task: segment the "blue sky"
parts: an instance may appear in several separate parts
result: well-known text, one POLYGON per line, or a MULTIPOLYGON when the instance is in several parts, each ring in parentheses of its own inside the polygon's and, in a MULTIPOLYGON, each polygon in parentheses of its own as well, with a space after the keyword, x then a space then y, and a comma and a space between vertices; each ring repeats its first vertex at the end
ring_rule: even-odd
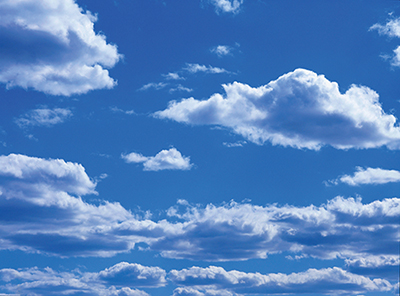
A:
POLYGON ((49 0, 0 0, 0 295, 19 295, 249 296, 258 295, 393 295, 399 292, 400 144, 399 108, 400 101, 400 1, 244 0, 139 1, 49 0))

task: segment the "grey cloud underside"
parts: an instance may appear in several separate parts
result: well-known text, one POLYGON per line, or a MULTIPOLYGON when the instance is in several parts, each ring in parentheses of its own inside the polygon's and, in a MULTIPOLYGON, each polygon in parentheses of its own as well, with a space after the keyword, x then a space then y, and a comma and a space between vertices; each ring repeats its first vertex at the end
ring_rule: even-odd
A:
POLYGON ((347 268, 360 274, 372 275, 387 274, 387 270, 399 265, 398 259, 400 204, 400 198, 390 198, 365 204, 359 199, 337 197, 320 206, 297 207, 272 205, 258 206, 246 203, 232 203, 220 205, 193 206, 183 201, 167 210, 167 218, 162 220, 152 220, 130 212, 119 204, 105 201, 95 204, 84 201, 81 196, 95 193, 95 182, 90 179, 81 165, 61 160, 35 158, 22 155, 12 154, 0 157, 0 239, 2 249, 30 251, 59 256, 112 256, 121 252, 138 251, 136 244, 145 244, 147 249, 159 253, 164 257, 211 261, 230 261, 265 258, 270 254, 283 253, 318 258, 323 260, 338 258, 345 260, 347 268))
POLYGON ((226 127, 250 141, 260 145, 269 142, 275 145, 279 145, 317 150, 326 145, 332 146, 338 149, 361 148, 372 148, 386 146, 391 149, 400 149, 400 129, 395 117, 384 112, 379 102, 379 95, 367 87, 352 85, 348 91, 343 94, 339 92, 338 84, 328 80, 322 75, 303 69, 298 69, 280 77, 276 80, 257 88, 237 82, 223 86, 226 94, 214 94, 207 100, 197 100, 193 98, 184 99, 179 102, 171 101, 167 109, 153 113, 155 118, 168 119, 193 125, 218 125, 226 127))

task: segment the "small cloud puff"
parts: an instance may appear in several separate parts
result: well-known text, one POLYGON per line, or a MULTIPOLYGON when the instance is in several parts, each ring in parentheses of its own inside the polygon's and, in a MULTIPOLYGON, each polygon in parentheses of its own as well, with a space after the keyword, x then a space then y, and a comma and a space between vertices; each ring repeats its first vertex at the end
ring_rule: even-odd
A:
POLYGON ((0 38, 4 40, 2 47, 2 55, 0 59, 0 82, 5 83, 8 88, 18 86, 26 89, 31 88, 48 94, 69 96, 73 94, 83 94, 91 90, 115 87, 116 83, 109 75, 107 68, 111 68, 123 57, 118 53, 115 45, 107 44, 105 36, 94 32, 94 23, 98 18, 87 10, 86 14, 73 0, 61 0, 45 1, 27 0, 23 1, 5 0, 0 3, 0 38))
POLYGON ((215 6, 215 10, 217 14, 221 12, 225 13, 229 13, 236 14, 239 12, 240 8, 243 3, 243 0, 209 0, 211 4, 215 6))
POLYGON ((153 157, 146 157, 140 154, 133 152, 129 154, 124 154, 120 156, 128 163, 143 163, 144 169, 146 171, 174 170, 189 170, 192 168, 193 164, 190 163, 190 157, 184 157, 176 148, 172 148, 168 150, 163 150, 153 157))
MULTIPOLYGON (((371 29, 369 30, 377 30, 380 35, 386 35, 390 37, 396 37, 400 38, 400 17, 398 18, 392 19, 389 21, 384 25, 379 24, 375 24, 369 28, 371 29)), ((397 47, 397 48, 393 50, 393 55, 388 57, 391 58, 391 63, 393 66, 400 67, 400 46, 397 47)))
POLYGON ((194 73, 202 72, 210 74, 231 73, 230 72, 222 68, 215 67, 196 64, 187 63, 185 68, 182 69, 189 72, 189 73, 195 74, 194 73))
POLYGON ((45 126, 47 127, 62 123, 73 115, 71 110, 63 108, 56 108, 52 109, 44 108, 35 109, 30 111, 24 115, 19 118, 15 120, 16 123, 19 127, 24 128, 32 126, 45 126))
POLYGON ((365 169, 361 167, 356 167, 356 172, 352 176, 348 175, 344 175, 336 179, 326 182, 326 185, 332 184, 337 185, 339 182, 347 184, 351 186, 356 186, 368 184, 373 184, 373 185, 390 183, 391 182, 400 182, 400 171, 394 170, 387 170, 379 168, 367 168, 365 169))
POLYGON ((293 72, 283 75, 276 80, 257 88, 237 82, 223 86, 226 95, 214 94, 207 100, 197 100, 193 98, 184 99, 179 102, 171 101, 167 109, 156 112, 152 115, 161 119, 171 119, 179 122, 196 125, 214 125, 226 127, 250 141, 261 145, 267 142, 278 145, 317 150, 326 145, 332 146, 338 149, 361 148, 374 148, 386 145, 389 149, 400 149, 400 129, 394 116, 384 112, 379 102, 379 95, 368 87, 352 85, 344 94, 340 93, 338 84, 328 80, 322 75, 318 75, 310 70, 298 69, 293 72))
POLYGON ((213 53, 217 54, 218 57, 221 57, 226 56, 231 54, 233 49, 229 46, 223 45, 219 45, 209 50, 213 53))

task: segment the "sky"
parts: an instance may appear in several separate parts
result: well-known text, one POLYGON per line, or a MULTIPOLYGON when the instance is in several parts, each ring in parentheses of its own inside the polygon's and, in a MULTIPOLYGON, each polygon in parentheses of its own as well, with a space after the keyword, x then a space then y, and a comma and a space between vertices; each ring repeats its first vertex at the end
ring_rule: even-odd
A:
POLYGON ((399 294, 400 185, 400 2, 393 0, 181 0, 0 0, 0 295, 171 296, 338 295, 394 295, 399 294))

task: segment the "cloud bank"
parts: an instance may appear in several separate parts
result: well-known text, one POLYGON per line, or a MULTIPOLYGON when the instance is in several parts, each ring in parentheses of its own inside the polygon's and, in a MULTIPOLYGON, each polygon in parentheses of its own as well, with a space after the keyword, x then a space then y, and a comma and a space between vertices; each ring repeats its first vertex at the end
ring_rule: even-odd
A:
POLYGON ((94 30, 94 23, 97 17, 89 12, 85 12, 72 0, 51 0, 42 1, 28 0, 24 1, 4 0, 0 2, 0 40, 1 45, 0 66, 0 81, 10 88, 18 86, 27 89, 31 88, 48 94, 69 96, 73 94, 82 94, 94 89, 111 88, 116 85, 116 81, 110 77, 107 68, 111 68, 118 62, 121 57, 115 45, 107 44, 104 35, 96 34, 94 30))
POLYGON ((400 149, 400 128, 394 116, 384 112, 379 102, 379 97, 377 93, 365 86, 352 85, 344 94, 340 93, 338 83, 327 80, 323 75, 318 75, 310 70, 298 69, 280 77, 276 80, 257 88, 237 82, 223 86, 226 95, 215 94, 206 100, 197 100, 193 98, 184 99, 179 102, 171 101, 167 109, 153 113, 156 118, 174 120, 178 122, 196 125, 217 125, 226 127, 250 141, 260 145, 270 141, 274 145, 278 145, 317 150, 323 146, 329 145, 338 149, 361 148, 373 148, 386 146, 390 149, 400 149))
POLYGON ((334 180, 330 180, 327 184, 333 184, 337 185, 339 182, 347 184, 351 186, 357 186, 367 184, 373 184, 375 185, 380 184, 384 184, 392 182, 400 182, 400 172, 396 170, 387 170, 379 168, 365 168, 357 167, 355 172, 352 176, 348 175, 344 175, 334 180))
MULTIPOLYGON (((299 258, 310 257, 321 260, 343 259, 348 271, 363 276, 373 276, 392 281, 399 264, 398 252, 399 240, 400 198, 389 198, 364 204, 361 199, 337 197, 319 206, 312 205, 305 207, 271 205, 259 206, 248 203, 230 203, 219 205, 191 205, 183 199, 166 211, 166 218, 159 220, 151 220, 149 215, 135 214, 116 203, 99 200, 96 204, 83 200, 82 195, 97 194, 94 181, 88 177, 82 165, 58 159, 44 159, 14 154, 0 157, 0 234, 1 248, 5 250, 20 250, 26 252, 34 252, 64 257, 83 256, 109 257, 119 253, 146 249, 167 258, 212 261, 232 261, 254 259, 266 259, 271 255, 281 253, 295 256, 299 258)), ((137 265, 120 264, 101 273, 101 280, 117 286, 117 278, 139 277, 135 283, 139 286, 146 286, 140 279, 161 284, 164 273, 158 269, 144 269, 137 265)))
POLYGON ((129 154, 124 154, 120 156, 128 163, 143 163, 144 170, 147 171, 173 170, 189 170, 192 168, 193 164, 190 163, 190 157, 186 157, 181 154, 175 147, 170 149, 161 151, 153 157, 146 157, 140 154, 133 152, 129 154))

